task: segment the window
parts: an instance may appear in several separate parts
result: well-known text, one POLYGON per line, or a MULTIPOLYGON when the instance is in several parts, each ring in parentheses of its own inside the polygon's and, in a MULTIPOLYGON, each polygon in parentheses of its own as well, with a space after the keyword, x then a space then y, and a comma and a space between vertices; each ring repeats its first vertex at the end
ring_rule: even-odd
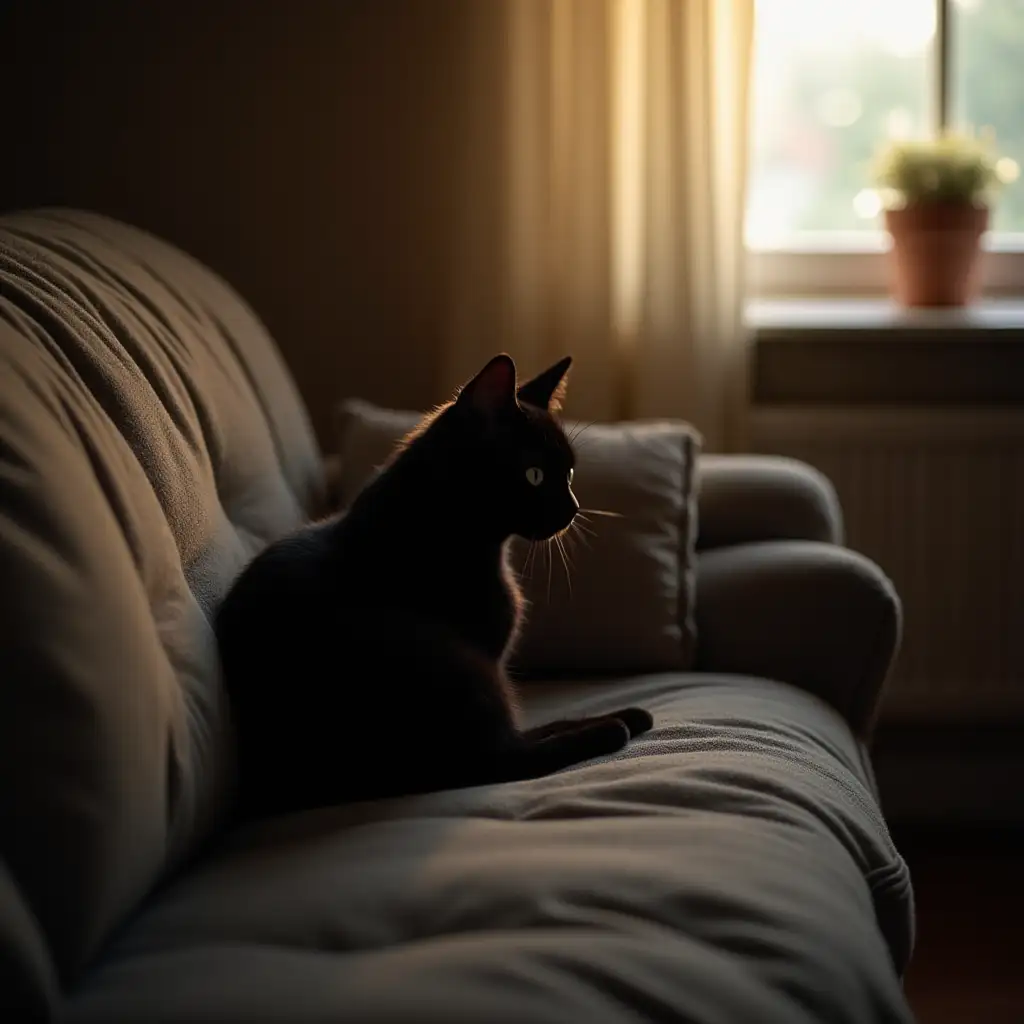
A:
POLYGON ((887 139, 932 134, 944 127, 994 130, 1007 177, 1015 178, 1002 192, 986 245, 999 254, 988 259, 988 290, 1024 290, 1024 177, 1017 176, 1024 161, 1024 0, 758 0, 751 145, 751 170, 746 227, 747 246, 752 255, 754 287, 762 292, 880 292, 886 286, 882 254, 887 242, 879 221, 880 204, 867 173, 875 152, 887 139))

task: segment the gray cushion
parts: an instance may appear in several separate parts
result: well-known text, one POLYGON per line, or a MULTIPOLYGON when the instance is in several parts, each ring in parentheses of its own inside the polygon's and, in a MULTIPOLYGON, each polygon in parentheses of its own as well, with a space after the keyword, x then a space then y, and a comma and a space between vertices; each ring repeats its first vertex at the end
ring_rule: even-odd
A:
POLYGON ((855 743, 839 715, 816 698, 781 684, 737 677, 660 675, 608 684, 540 683, 527 688, 526 710, 532 722, 638 701, 655 712, 655 730, 613 759, 524 784, 485 787, 293 816, 236 833, 194 872, 151 901, 75 994, 67 1019, 78 1022, 282 1021, 439 1022, 536 1022, 665 1020, 771 1022, 909 1020, 894 966, 906 963, 908 881, 905 867, 889 839, 855 743))
MULTIPOLYGON (((514 542, 511 561, 519 573, 528 604, 526 624, 510 663, 514 673, 532 676, 641 673, 692 668, 695 642, 694 607, 694 574, 697 521, 695 478, 701 437, 688 423, 667 421, 591 424, 578 433, 579 425, 566 420, 565 428, 576 437, 577 461, 573 487, 584 509, 614 512, 616 517, 585 512, 578 534, 565 537, 567 567, 555 547, 514 542)), ((384 409, 360 400, 348 400, 339 406, 339 499, 348 505, 403 436, 421 419, 417 412, 384 409)))
POLYGON ((831 481, 818 470, 804 462, 782 456, 739 454, 720 455, 706 454, 699 462, 700 492, 700 527, 697 546, 702 549, 773 539, 803 539, 839 544, 843 543, 843 517, 837 495, 831 481))
POLYGON ((65 983, 164 869, 188 853, 216 822, 230 778, 230 736, 209 615, 237 571, 260 546, 299 524, 322 503, 321 465, 303 407, 277 352, 257 318, 225 284, 196 262, 146 234, 93 215, 51 210, 0 217, 0 658, 0 854, 39 924, 65 983))

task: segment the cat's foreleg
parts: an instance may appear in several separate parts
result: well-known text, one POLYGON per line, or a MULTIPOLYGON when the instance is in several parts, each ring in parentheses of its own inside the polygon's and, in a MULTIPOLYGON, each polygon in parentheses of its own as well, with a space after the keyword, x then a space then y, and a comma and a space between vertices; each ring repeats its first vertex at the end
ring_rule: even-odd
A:
POLYGON ((640 707, 628 707, 608 714, 573 720, 569 719, 555 721, 524 731, 522 736, 529 741, 537 741, 568 732, 577 730, 582 726, 589 723, 606 721, 614 719, 624 723, 631 739, 650 730, 653 725, 653 719, 649 712, 640 707))
POLYGON ((588 760, 618 752, 630 741, 628 727, 619 719, 610 716, 583 720, 562 731, 537 738, 524 734, 521 738, 509 767, 509 781, 542 777, 588 760))

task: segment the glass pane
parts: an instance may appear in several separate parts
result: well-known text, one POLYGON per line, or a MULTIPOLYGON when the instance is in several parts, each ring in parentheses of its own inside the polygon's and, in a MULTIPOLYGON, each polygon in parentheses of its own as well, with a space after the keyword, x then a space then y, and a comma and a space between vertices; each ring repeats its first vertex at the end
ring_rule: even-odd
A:
POLYGON ((999 231, 1024 232, 1024 185, 1019 178, 1019 167, 1024 161, 1024 3, 1019 0, 955 0, 951 7, 952 73, 951 93, 952 115, 959 126, 977 129, 988 128, 994 130, 999 151, 1005 158, 1000 170, 1004 179, 1013 179, 1005 187, 993 212, 993 228, 999 231))
POLYGON ((867 170, 878 148, 887 138, 923 135, 928 130, 933 90, 930 77, 935 29, 935 0, 757 0, 756 52, 753 85, 752 161, 746 225, 748 244, 756 248, 776 248, 812 242, 817 232, 858 232, 863 238, 879 230, 877 201, 867 170))

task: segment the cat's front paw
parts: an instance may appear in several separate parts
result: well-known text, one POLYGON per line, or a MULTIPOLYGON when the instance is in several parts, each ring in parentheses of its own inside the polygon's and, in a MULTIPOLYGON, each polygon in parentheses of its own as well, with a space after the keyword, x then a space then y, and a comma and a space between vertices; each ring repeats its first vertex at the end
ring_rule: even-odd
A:
POLYGON ((653 726, 653 717, 647 710, 636 707, 629 707, 612 713, 612 716, 623 722, 626 726, 632 739, 650 730, 653 726))

